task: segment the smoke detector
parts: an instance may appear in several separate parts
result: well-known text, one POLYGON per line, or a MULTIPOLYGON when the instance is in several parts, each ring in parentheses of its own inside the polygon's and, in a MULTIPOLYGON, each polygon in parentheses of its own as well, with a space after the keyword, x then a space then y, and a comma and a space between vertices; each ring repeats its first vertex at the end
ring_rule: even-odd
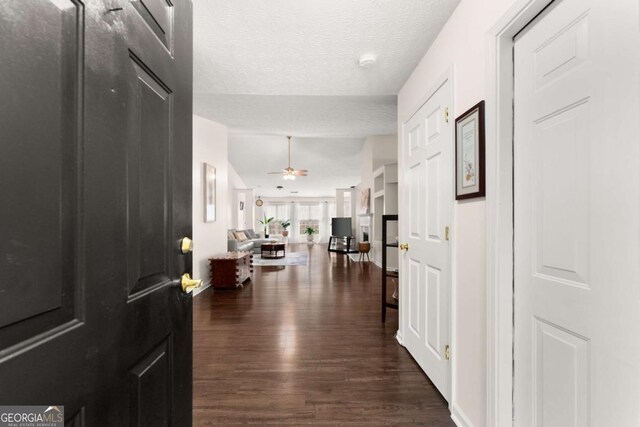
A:
POLYGON ((359 59, 359 67, 367 69, 372 67, 376 64, 377 60, 377 56, 374 54, 369 53, 371 54, 363 54, 359 59))

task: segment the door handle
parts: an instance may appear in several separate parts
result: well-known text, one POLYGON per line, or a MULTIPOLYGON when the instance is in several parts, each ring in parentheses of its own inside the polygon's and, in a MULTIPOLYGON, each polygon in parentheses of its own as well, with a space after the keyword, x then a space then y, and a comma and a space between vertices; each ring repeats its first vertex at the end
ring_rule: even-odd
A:
POLYGON ((404 251, 408 251, 409 249, 409 244, 407 243, 402 243, 404 244, 400 244, 399 248, 404 251))
POLYGON ((194 279, 192 279, 188 273, 185 273, 181 278, 181 287, 184 293, 191 293, 193 290, 202 286, 202 280, 194 279))
POLYGON ((180 249, 182 254, 187 254, 192 252, 193 250, 193 242, 190 238, 186 237, 185 237, 180 240, 180 249))

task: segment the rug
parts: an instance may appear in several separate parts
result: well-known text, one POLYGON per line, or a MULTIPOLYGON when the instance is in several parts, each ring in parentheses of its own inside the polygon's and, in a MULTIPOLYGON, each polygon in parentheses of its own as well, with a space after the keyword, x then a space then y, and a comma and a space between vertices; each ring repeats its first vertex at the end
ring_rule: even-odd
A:
MULTIPOLYGON (((346 255, 353 261, 357 262, 361 262, 360 258, 360 254, 358 253, 350 253, 346 255)), ((364 258, 364 261, 367 261, 366 255, 364 258)))
POLYGON ((263 259, 260 254, 254 254, 253 259, 253 266, 305 266, 308 264, 308 260, 309 256, 307 252, 287 252, 285 258, 273 259, 263 259))

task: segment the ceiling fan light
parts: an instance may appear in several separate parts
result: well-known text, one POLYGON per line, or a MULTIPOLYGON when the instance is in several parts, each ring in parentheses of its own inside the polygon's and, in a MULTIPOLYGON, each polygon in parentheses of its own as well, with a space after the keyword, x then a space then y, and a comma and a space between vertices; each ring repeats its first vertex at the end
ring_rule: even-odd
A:
POLYGON ((268 172, 268 174, 278 174, 282 173, 283 179, 286 180, 295 180, 296 175, 301 176, 306 176, 306 170, 299 170, 301 171, 296 170, 291 167, 291 136, 287 136, 288 140, 288 167, 284 169, 279 172, 268 172))

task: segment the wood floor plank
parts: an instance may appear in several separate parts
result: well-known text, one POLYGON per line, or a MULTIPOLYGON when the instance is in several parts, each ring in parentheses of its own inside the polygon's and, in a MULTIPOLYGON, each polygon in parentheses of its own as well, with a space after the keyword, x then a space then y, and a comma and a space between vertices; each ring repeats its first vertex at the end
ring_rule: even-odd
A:
POLYGON ((243 288, 222 291, 207 289, 194 300, 194 426, 248 425, 383 426, 391 425, 454 426, 444 400, 408 353, 393 338, 398 326, 397 311, 388 311, 387 324, 381 324, 379 312, 381 270, 373 264, 352 262, 344 255, 326 252, 326 245, 289 245, 288 251, 309 251, 309 266, 265 267, 256 266, 252 281, 243 288))

